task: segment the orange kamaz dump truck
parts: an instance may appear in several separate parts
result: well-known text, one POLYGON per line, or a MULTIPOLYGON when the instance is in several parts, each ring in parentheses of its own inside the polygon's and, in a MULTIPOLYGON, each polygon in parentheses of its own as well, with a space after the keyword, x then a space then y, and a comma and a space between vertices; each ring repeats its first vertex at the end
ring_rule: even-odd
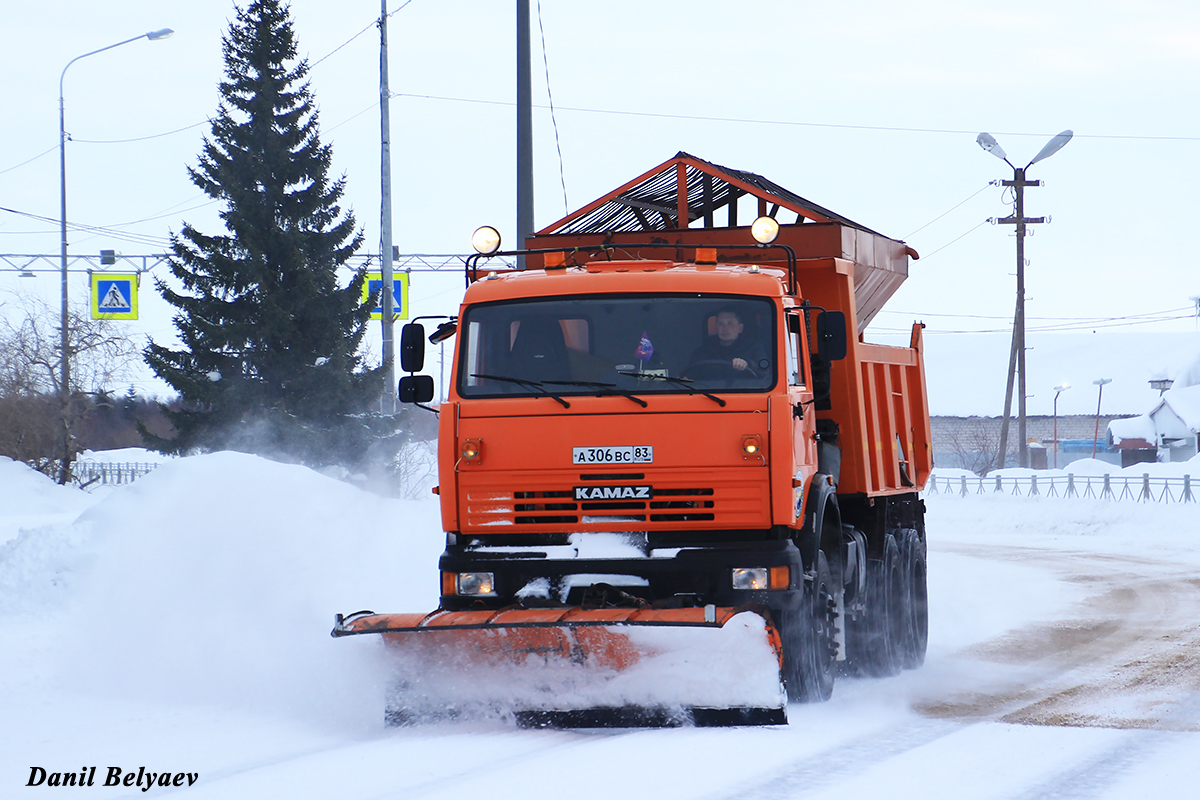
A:
MULTIPOLYGON (((441 602, 433 613, 338 615, 334 636, 381 633, 397 666, 386 713, 392 723, 472 713, 499 713, 529 724, 594 726, 780 724, 790 701, 826 700, 838 674, 888 676, 923 663, 927 639, 926 542, 920 491, 929 475, 931 456, 920 325, 914 324, 909 348, 867 344, 861 332, 906 277, 912 250, 757 176, 681 154, 527 239, 522 250, 503 253, 493 229, 479 229, 460 314, 437 326, 430 340, 454 339, 453 382, 439 409, 439 494, 446 547, 439 563, 441 602), (524 270, 488 267, 493 255, 523 255, 524 270)), ((421 370, 425 329, 417 322, 401 331, 402 366, 411 374, 421 370)), ((422 404, 432 401, 432 378, 412 374, 401 380, 401 399, 422 404)))

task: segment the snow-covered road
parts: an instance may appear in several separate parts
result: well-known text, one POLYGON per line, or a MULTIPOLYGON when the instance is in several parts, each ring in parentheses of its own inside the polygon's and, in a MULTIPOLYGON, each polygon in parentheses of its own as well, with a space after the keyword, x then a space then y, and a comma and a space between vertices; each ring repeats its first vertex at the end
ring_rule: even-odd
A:
POLYGON ((791 707, 785 727, 578 732, 521 730, 482 721, 388 730, 381 722, 383 671, 376 642, 328 638, 333 611, 428 610, 436 601, 435 564, 442 545, 434 503, 386 500, 299 468, 229 453, 172 462, 131 486, 87 496, 54 487, 8 461, 0 467, 0 550, 0 797, 37 796, 39 789, 26 786, 35 767, 62 775, 96 767, 95 787, 69 790, 73 795, 111 798, 170 794, 191 798, 522 798, 571 794, 656 798, 894 797, 993 798, 1191 796, 1200 780, 1200 508, 1188 506, 982 496, 929 498, 931 630, 926 666, 889 680, 840 679, 829 704, 791 707), (193 786, 145 786, 150 773, 197 774, 193 786), (101 787, 113 767, 142 774, 141 786, 101 787))

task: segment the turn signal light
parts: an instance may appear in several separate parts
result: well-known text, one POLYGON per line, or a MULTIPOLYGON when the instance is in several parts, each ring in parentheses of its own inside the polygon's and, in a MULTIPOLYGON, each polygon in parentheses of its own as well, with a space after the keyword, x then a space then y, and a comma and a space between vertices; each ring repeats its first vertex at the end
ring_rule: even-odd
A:
POLYGON ((754 456, 759 454, 762 446, 761 438, 757 435, 747 435, 742 437, 742 449, 747 456, 754 456))
POLYGON ((783 566, 771 567, 769 570, 769 585, 771 589, 786 589, 790 588, 790 569, 787 565, 783 566))
POLYGON ((470 461, 478 460, 480 458, 482 449, 482 439, 468 439, 463 442, 461 453, 464 459, 470 461))

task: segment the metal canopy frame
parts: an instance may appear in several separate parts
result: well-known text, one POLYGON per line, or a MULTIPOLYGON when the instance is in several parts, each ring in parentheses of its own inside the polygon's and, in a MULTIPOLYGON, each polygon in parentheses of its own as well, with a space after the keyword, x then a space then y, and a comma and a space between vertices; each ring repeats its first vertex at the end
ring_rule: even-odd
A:
POLYGON ((758 174, 717 165, 681 151, 672 158, 593 202, 539 231, 535 235, 595 233, 627 233, 674 230, 690 227, 694 221, 703 220, 703 228, 716 228, 717 211, 725 210, 726 227, 738 227, 737 201, 746 194, 758 199, 758 215, 776 216, 781 208, 797 214, 796 222, 837 223, 877 235, 881 234, 802 197, 758 174))

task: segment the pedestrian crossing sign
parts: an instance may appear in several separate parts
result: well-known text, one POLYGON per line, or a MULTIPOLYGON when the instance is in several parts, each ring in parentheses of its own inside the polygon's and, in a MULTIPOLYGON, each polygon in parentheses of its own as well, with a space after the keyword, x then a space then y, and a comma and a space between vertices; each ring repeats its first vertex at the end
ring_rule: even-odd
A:
POLYGON ((138 274, 129 274, 92 273, 91 278, 91 319, 128 320, 138 320, 138 274))
MULTIPOLYGON (((396 272, 393 276, 393 319, 408 319, 408 274, 404 272, 396 272)), ((362 300, 367 301, 373 293, 378 292, 382 298, 383 279, 381 273, 368 273, 364 282, 362 300)), ((372 309, 371 320, 382 320, 382 302, 372 309)))

